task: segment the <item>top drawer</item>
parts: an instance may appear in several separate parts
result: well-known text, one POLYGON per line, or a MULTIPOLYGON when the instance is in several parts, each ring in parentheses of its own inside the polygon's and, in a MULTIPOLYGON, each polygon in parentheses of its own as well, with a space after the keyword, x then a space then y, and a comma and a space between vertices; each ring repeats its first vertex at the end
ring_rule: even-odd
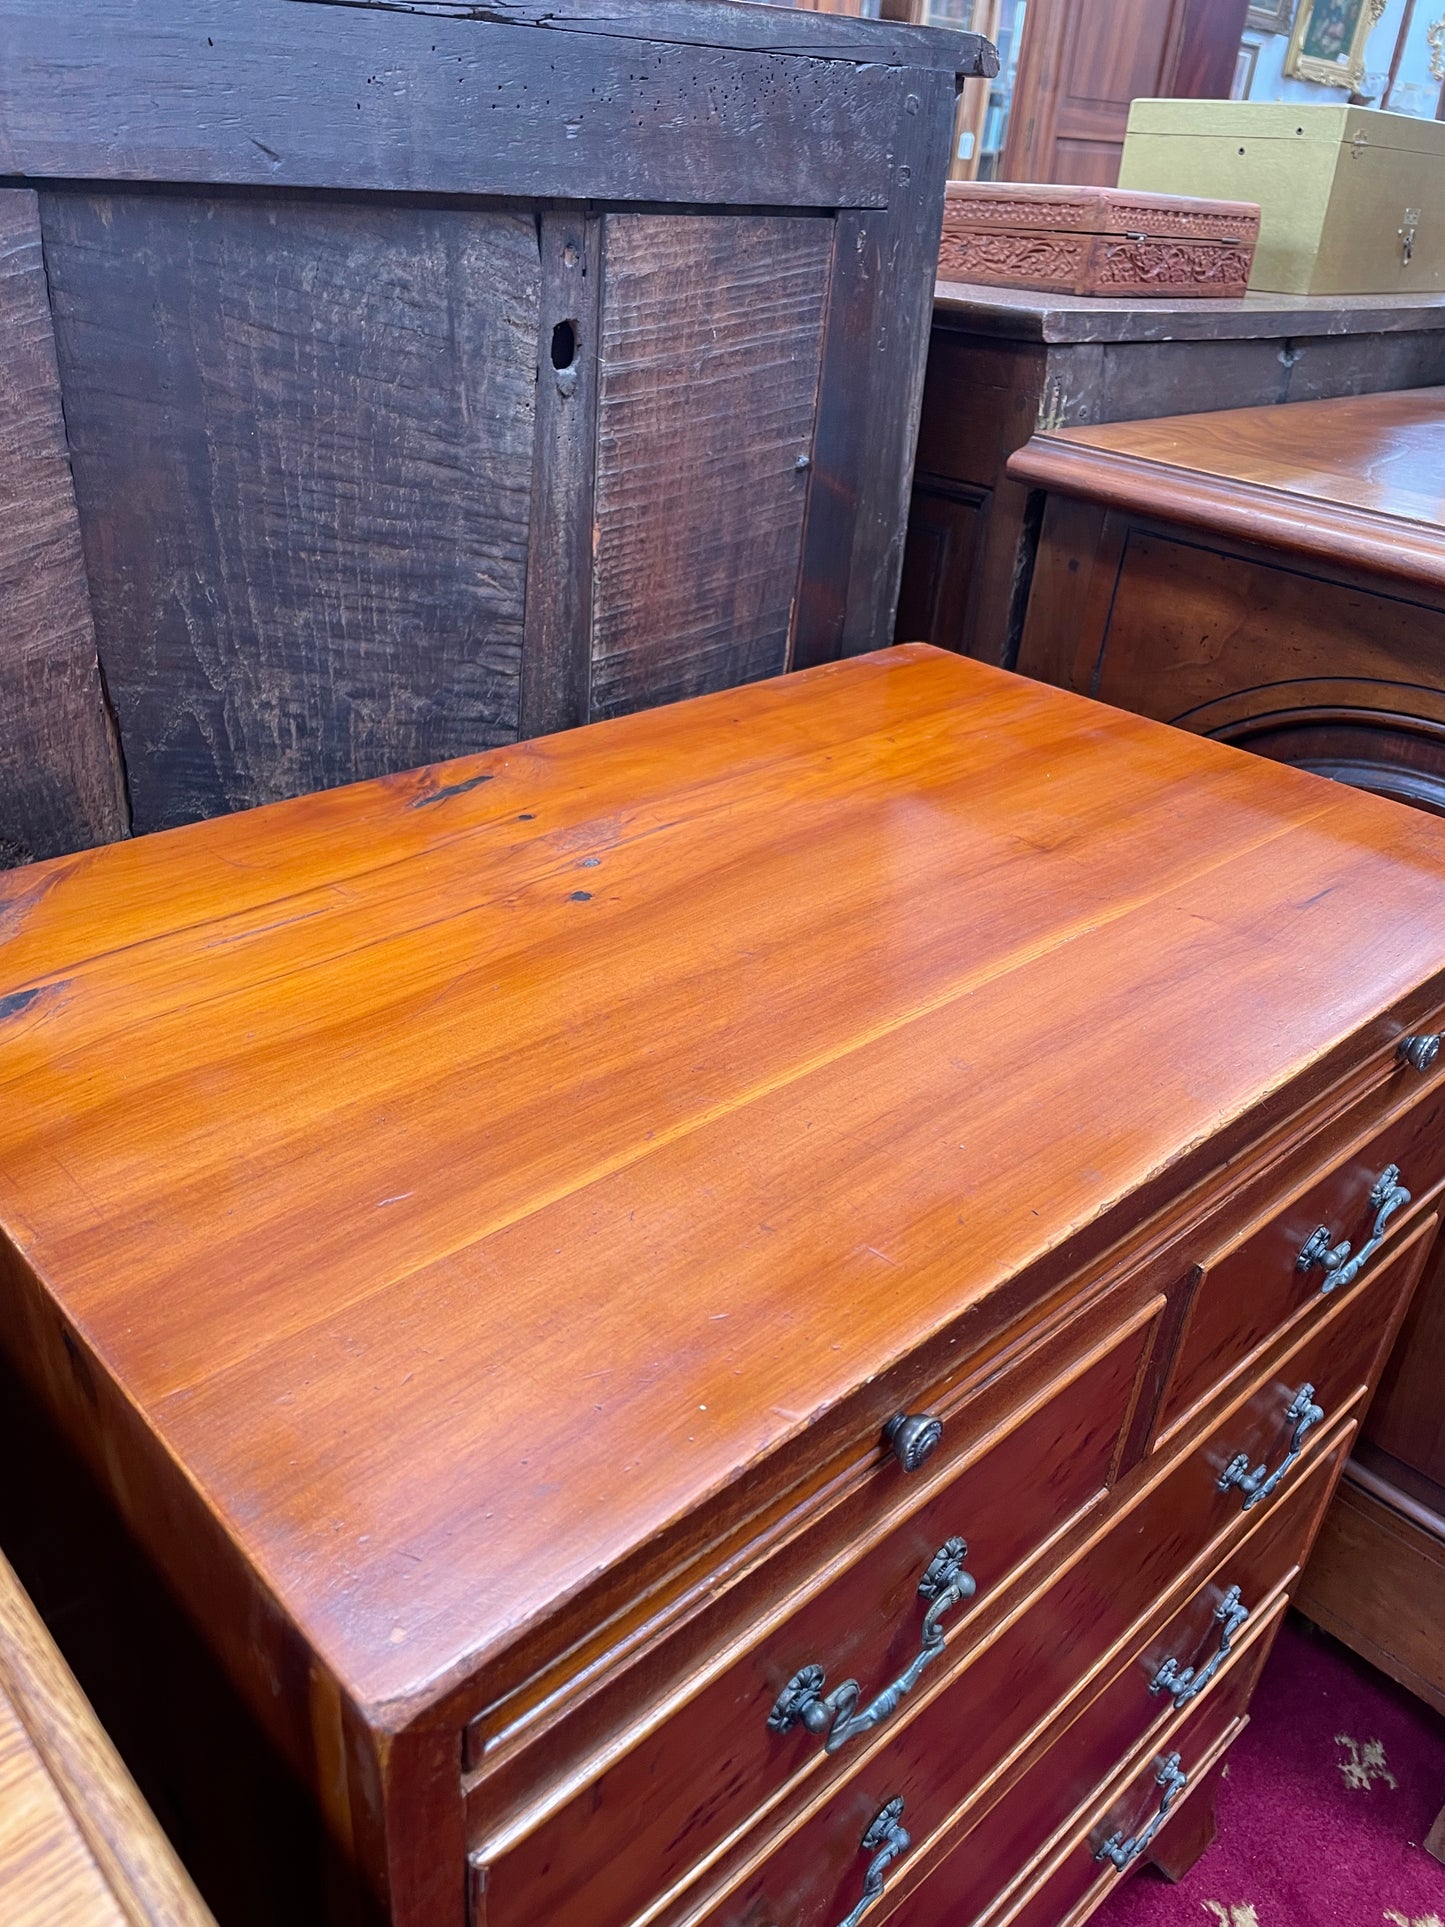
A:
POLYGON ((1190 1305, 1160 1409, 1159 1432, 1166 1436, 1191 1416, 1225 1380, 1257 1354, 1279 1330, 1314 1303, 1322 1303, 1378 1261, 1377 1254, 1445 1179, 1445 1080, 1426 1090, 1412 1107, 1362 1137, 1322 1172, 1316 1172, 1281 1206, 1277 1204, 1199 1264, 1190 1305))

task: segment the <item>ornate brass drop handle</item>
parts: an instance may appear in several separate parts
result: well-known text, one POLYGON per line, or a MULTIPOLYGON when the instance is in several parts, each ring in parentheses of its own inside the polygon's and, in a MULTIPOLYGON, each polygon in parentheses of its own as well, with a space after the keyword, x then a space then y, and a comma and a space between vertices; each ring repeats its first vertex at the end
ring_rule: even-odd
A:
POLYGON ((1219 1479, 1217 1489, 1222 1493, 1237 1485, 1244 1495, 1243 1510, 1247 1511, 1268 1499, 1300 1457, 1308 1432, 1323 1421, 1323 1409, 1313 1402, 1314 1386, 1306 1382, 1296 1394, 1285 1415, 1286 1422, 1295 1426, 1287 1456, 1271 1475, 1262 1463, 1251 1470, 1248 1456, 1242 1453, 1235 1456, 1219 1479))
POLYGON ((769 1713, 766 1726, 774 1732, 785 1733, 801 1722, 813 1734, 826 1734, 825 1752, 834 1754, 851 1739, 885 1722, 945 1645, 941 1621, 948 1612, 975 1593, 976 1581, 961 1566, 968 1547, 962 1539, 952 1538, 933 1556, 918 1585, 918 1596, 930 1603, 924 1619, 920 1650, 904 1672, 860 1711, 855 1711, 862 1691, 855 1680, 846 1680, 825 1697, 821 1691, 826 1681, 826 1670, 817 1664, 805 1666, 788 1682, 769 1713))
POLYGON ((1222 1627, 1217 1651, 1201 1669, 1180 1668, 1178 1660, 1172 1656, 1164 1661, 1150 1683, 1150 1694, 1171 1691, 1174 1710, 1180 1710, 1203 1691, 1231 1653, 1233 1639, 1250 1617, 1250 1609, 1242 1604, 1240 1590, 1236 1585, 1226 1592, 1214 1614, 1214 1619, 1222 1627))
POLYGON ((1307 1271, 1317 1264, 1325 1266, 1325 1276, 1320 1286, 1321 1296, 1352 1284, 1384 1240, 1390 1219, 1411 1201, 1411 1193, 1399 1183, 1400 1171, 1392 1164, 1383 1172, 1370 1194, 1369 1203, 1376 1214, 1370 1237, 1352 1258, 1350 1241, 1346 1240, 1331 1249, 1328 1227, 1319 1225, 1299 1252, 1296 1263, 1298 1271, 1307 1271))
POLYGON ((1148 1825, 1135 1837, 1126 1840, 1121 1831, 1117 1831, 1100 1846, 1094 1857, 1096 1861, 1107 1859, 1121 1871, 1129 1866, 1145 1852, 1164 1823, 1177 1799, 1188 1784, 1188 1776, 1181 1768, 1181 1755, 1176 1751, 1161 1762, 1155 1776, 1156 1782, 1164 1791, 1160 1806, 1148 1825))

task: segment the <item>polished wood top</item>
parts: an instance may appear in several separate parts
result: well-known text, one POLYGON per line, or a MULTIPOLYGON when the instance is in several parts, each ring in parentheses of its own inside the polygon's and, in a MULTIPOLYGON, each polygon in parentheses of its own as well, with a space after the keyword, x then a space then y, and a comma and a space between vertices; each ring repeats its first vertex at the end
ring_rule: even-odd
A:
POLYGON ((1162 418, 1037 435, 1011 458, 1008 471, 1015 479, 1147 515, 1264 541, 1288 549, 1445 586, 1445 386, 1162 418))
POLYGON ((7 1927, 214 1927, 214 1921, 131 1779, 8 1562, 0 1556, 0 1917, 7 1927))
POLYGON ((189 1480, 307 1646, 376 1723, 396 1727, 641 1549, 669 1548, 745 1473, 752 1506, 797 1478, 821 1435, 865 1440, 900 1395, 886 1374, 1071 1236, 1084 1252, 1118 1235, 1110 1211, 1330 1054, 1388 1042, 1391 1001, 1445 978, 1445 823, 967 660, 915 645, 438 767, 65 858, 0 877, 0 1228, 63 1315, 83 1387, 109 1381, 160 1444, 158 1480, 189 1480))
POLYGON ((935 284, 934 327, 1052 344, 1257 339, 1431 332, 1445 328, 1445 294, 1305 296, 1251 292, 1239 299, 1075 296, 939 280, 935 284))

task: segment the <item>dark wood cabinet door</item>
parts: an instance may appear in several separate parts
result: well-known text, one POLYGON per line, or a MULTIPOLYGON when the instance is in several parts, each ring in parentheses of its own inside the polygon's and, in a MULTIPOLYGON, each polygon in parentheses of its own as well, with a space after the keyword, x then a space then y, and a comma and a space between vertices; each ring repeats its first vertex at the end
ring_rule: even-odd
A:
POLYGON ((1130 102, 1139 97, 1227 96, 1248 0, 1033 0, 1028 16, 1001 175, 1014 180, 1112 186, 1116 183, 1130 102))

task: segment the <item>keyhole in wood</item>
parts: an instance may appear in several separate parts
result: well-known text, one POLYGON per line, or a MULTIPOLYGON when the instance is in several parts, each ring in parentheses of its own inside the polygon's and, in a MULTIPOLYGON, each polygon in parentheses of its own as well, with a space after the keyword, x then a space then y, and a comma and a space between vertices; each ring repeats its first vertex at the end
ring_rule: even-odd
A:
POLYGON ((577 347, 577 334, 574 322, 570 320, 562 320, 554 326, 551 345, 551 361, 554 368, 560 372, 571 367, 575 359, 577 347))

